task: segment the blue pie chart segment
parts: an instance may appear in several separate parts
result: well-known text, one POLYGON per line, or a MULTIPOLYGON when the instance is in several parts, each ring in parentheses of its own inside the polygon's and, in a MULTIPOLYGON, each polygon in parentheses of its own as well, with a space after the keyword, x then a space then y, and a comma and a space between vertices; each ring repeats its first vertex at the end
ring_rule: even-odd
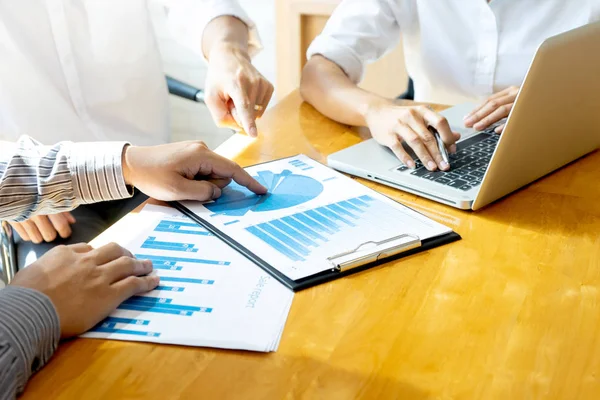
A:
POLYGON ((235 183, 231 184, 224 189, 221 197, 214 202, 204 206, 216 215, 239 216, 244 216, 248 211, 259 212, 272 211, 292 207, 309 201, 320 195, 323 190, 323 186, 319 181, 307 176, 293 174, 290 170, 285 170, 277 174, 270 171, 259 171, 255 178, 269 190, 268 194, 260 196, 235 183))

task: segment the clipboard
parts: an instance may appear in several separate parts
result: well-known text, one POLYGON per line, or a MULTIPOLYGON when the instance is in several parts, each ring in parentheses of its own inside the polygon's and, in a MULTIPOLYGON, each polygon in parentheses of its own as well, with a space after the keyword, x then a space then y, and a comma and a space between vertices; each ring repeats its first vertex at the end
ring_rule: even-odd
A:
POLYGON ((169 204, 187 216, 250 260, 285 286, 295 292, 366 270, 391 261, 406 257, 460 240, 460 235, 453 231, 431 238, 423 240, 414 234, 402 234, 378 241, 365 241, 359 245, 329 256, 327 260, 332 267, 315 274, 294 280, 283 273, 260 257, 251 250, 206 220, 195 213, 179 202, 169 202, 169 204))

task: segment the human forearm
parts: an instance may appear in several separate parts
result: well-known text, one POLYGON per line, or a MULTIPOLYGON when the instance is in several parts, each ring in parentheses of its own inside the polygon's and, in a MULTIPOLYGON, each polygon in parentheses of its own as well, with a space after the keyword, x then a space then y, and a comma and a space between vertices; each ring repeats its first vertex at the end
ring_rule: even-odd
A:
POLYGON ((58 315, 49 298, 41 293, 31 289, 11 287, 0 290, 0 400, 13 399, 22 392, 29 377, 39 369, 44 366, 56 349, 60 336, 60 327, 58 315))
POLYGON ((36 214, 50 214, 73 209, 80 204, 119 199, 130 196, 122 176, 121 160, 124 143, 76 143, 64 142, 51 146, 45 146, 26 136, 22 136, 16 143, 0 142, 0 219, 15 220, 24 220, 36 214))
POLYGON ((215 18, 205 27, 202 38, 202 46, 204 54, 209 63, 205 87, 205 102, 217 125, 237 129, 241 128, 252 137, 256 137, 258 133, 255 120, 261 117, 271 98, 273 91, 273 86, 251 63, 252 50, 256 51, 256 46, 251 46, 249 40, 252 31, 257 36, 254 26, 247 18, 241 17, 243 13, 237 2, 232 1, 224 6, 231 9, 235 16, 223 15, 215 18))
POLYGON ((202 49, 205 56, 210 62, 212 51, 226 52, 234 52, 243 55, 249 59, 248 48, 248 43, 249 35, 248 26, 242 21, 235 17, 226 15, 215 18, 205 28, 202 39, 202 49))
POLYGON ((433 171, 438 168, 446 171, 450 166, 442 158, 435 139, 428 127, 435 128, 451 152, 455 150, 454 142, 458 139, 459 135, 452 132, 446 119, 424 106, 405 107, 394 104, 393 100, 381 97, 358 88, 337 65, 321 56, 317 55, 312 57, 304 68, 301 86, 301 93, 304 99, 324 114, 341 123, 358 126, 367 126, 376 140, 381 144, 389 147, 403 163, 411 168, 415 167, 414 160, 403 147, 402 142, 406 142, 414 151, 418 157, 429 170, 433 171))
POLYGON ((321 56, 313 56, 303 69, 300 91, 303 98, 323 114, 341 123, 356 126, 367 126, 367 115, 374 108, 386 104, 391 104, 392 101, 360 88, 349 79, 341 68, 334 63, 321 56))

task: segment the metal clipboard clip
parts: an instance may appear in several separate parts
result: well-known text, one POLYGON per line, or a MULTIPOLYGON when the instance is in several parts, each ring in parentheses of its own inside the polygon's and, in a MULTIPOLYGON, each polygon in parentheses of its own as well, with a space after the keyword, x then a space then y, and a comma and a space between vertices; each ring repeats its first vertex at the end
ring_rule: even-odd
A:
POLYGON ((411 234, 403 234, 380 241, 369 241, 361 244, 352 250, 346 251, 327 258, 327 261, 332 264, 334 271, 343 272, 382 259, 396 255, 401 253, 421 246, 421 241, 418 236, 411 234), (409 238, 411 240, 404 241, 405 238, 409 238))

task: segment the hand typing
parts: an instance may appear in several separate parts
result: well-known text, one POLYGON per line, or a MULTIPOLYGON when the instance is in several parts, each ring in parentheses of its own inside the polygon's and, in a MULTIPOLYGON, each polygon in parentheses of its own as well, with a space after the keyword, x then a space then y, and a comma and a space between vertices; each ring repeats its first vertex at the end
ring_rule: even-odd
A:
MULTIPOLYGON (((491 96, 482 104, 465 117, 464 123, 466 127, 473 128, 479 131, 486 129, 489 126, 507 117, 511 111, 519 91, 519 87, 512 86, 491 96)), ((495 128, 495 132, 500 133, 503 131, 505 124, 502 124, 495 128)))
POLYGON ((375 140, 391 149, 398 158, 406 165, 411 168, 415 167, 414 161, 402 146, 403 140, 410 146, 426 168, 432 171, 437 169, 448 170, 449 166, 443 159, 434 136, 429 130, 428 126, 435 128, 439 133, 442 140, 451 153, 456 151, 455 143, 461 136, 457 133, 452 132, 447 120, 439 114, 424 106, 405 107, 397 105, 390 101, 371 106, 366 116, 366 122, 375 140))

